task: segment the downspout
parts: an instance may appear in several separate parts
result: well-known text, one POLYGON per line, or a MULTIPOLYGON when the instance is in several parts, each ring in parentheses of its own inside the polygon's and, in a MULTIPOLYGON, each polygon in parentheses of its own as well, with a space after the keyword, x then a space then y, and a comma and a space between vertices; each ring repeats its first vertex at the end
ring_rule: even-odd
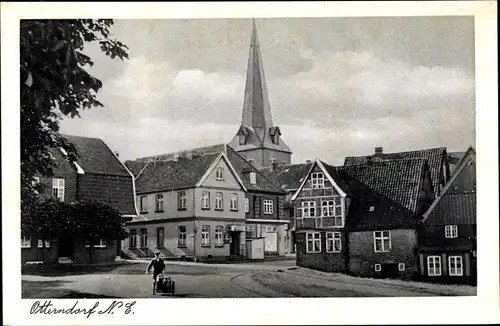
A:
POLYGON ((194 259, 195 263, 197 261, 196 250, 196 238, 197 234, 196 223, 196 211, 195 209, 196 197, 195 193, 197 188, 193 188, 193 229, 193 235, 194 233, 193 242, 193 249, 194 259))

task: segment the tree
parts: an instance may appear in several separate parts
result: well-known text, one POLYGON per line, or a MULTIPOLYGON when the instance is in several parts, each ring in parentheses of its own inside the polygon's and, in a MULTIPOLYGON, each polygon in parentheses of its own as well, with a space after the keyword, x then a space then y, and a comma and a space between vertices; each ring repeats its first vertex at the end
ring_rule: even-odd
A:
POLYGON ((20 25, 21 135, 21 201, 22 213, 26 214, 37 200, 37 192, 33 184, 33 177, 37 174, 50 176, 55 165, 50 154, 50 149, 64 147, 68 153, 68 160, 75 160, 77 154, 73 146, 59 134, 59 121, 66 117, 76 118, 81 110, 104 105, 95 98, 102 85, 101 81, 89 74, 84 68, 94 65, 92 59, 83 53, 84 45, 89 42, 98 42, 102 51, 111 58, 128 59, 127 46, 111 36, 109 30, 113 24, 113 20, 86 20, 22 20, 20 25))

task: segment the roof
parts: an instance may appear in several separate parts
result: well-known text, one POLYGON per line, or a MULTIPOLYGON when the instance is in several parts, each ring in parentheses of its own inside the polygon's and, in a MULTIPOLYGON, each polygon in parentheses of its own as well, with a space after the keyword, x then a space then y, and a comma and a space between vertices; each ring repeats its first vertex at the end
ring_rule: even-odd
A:
POLYGON ((238 153, 230 147, 228 145, 227 150, 227 156, 229 160, 242 180, 243 184, 249 191, 275 193, 284 195, 287 193, 256 168, 246 160, 238 153), (256 184, 251 184, 249 178, 249 172, 256 172, 256 184))
POLYGON ((450 169, 450 174, 454 174, 453 173, 457 166, 459 161, 462 159, 466 152, 464 151, 460 151, 462 152, 448 152, 448 157, 447 155, 448 162, 450 169))
POLYGON ((442 164, 446 157, 446 147, 441 147, 439 148, 435 148, 411 151, 391 153, 385 153, 365 156, 347 157, 345 159, 344 165, 349 165, 366 163, 368 158, 370 158, 374 161, 405 159, 427 159, 429 166, 434 193, 436 197, 440 190, 440 183, 442 172, 442 164))
POLYGON ((135 177, 136 177, 141 173, 148 163, 149 162, 141 161, 134 161, 128 160, 124 163, 125 165, 133 175, 135 177))
POLYGON ((320 161, 323 166, 328 174, 332 177, 335 182, 346 195, 351 196, 352 196, 352 194, 349 186, 346 181, 342 176, 338 168, 334 166, 328 165, 327 163, 320 161))
POLYGON ((314 162, 298 164, 283 165, 279 165, 275 169, 267 168, 262 168, 258 170, 273 181, 283 189, 290 192, 298 189, 302 183, 303 179, 307 174, 314 162))
POLYGON ((426 159, 398 159, 337 167, 339 173, 345 181, 351 191, 352 199, 347 219, 347 227, 357 229, 376 228, 380 226, 389 227, 408 227, 417 225, 419 215, 420 194, 423 184, 424 171, 427 167, 426 159), (374 210, 370 211, 372 205, 374 210))
POLYGON ((476 224, 476 178, 475 151, 471 146, 457 165, 453 175, 443 189, 441 195, 437 198, 423 215, 425 224, 435 225, 450 224, 476 224))
POLYGON ((136 194, 155 192, 178 189, 194 188, 209 168, 220 153, 213 153, 194 157, 190 159, 182 157, 177 160, 163 161, 152 161, 136 179, 136 194))
POLYGON ((273 193, 282 194, 286 194, 281 188, 264 175, 257 169, 249 163, 238 153, 230 147, 223 144, 216 144, 210 146, 197 148, 176 152, 141 158, 134 162, 140 163, 144 164, 145 161, 155 162, 156 164, 159 160, 168 161, 173 161, 176 156, 179 160, 188 159, 198 156, 213 155, 218 155, 221 153, 225 153, 229 161, 245 187, 249 191, 273 193), (251 184, 249 178, 249 172, 255 172, 257 175, 256 184, 251 184))
POLYGON ((130 174, 125 167, 106 144, 101 139, 67 135, 61 135, 74 145, 77 152, 77 162, 86 174, 87 173, 115 175, 130 176, 130 174))

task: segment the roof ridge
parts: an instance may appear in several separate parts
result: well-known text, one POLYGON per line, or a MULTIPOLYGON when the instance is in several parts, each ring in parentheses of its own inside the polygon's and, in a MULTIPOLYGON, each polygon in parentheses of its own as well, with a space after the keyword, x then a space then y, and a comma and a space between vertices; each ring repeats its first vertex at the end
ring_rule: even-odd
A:
POLYGON ((428 162, 428 158, 394 158, 392 159, 388 159, 377 161, 377 160, 370 162, 357 163, 353 164, 338 166, 332 166, 336 168, 341 168, 357 166, 372 165, 378 164, 404 161, 424 161, 428 162))

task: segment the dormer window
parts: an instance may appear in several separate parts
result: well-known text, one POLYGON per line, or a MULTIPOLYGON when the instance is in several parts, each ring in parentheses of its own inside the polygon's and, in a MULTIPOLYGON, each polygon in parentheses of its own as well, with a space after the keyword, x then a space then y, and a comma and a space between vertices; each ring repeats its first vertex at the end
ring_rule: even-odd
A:
POLYGON ((324 188, 324 176, 322 172, 316 172, 311 174, 311 187, 314 189, 319 189, 324 188))
POLYGON ((246 138, 244 134, 240 134, 239 137, 239 145, 245 145, 246 143, 246 138))
POLYGON ((218 167, 216 171, 216 179, 219 180, 224 180, 224 168, 222 167, 218 167))
POLYGON ((273 137, 273 143, 275 144, 279 144, 279 140, 280 136, 279 138, 279 133, 275 133, 273 137))
POLYGON ((250 172, 249 177, 251 185, 252 184, 256 184, 256 173, 254 172, 250 172))

